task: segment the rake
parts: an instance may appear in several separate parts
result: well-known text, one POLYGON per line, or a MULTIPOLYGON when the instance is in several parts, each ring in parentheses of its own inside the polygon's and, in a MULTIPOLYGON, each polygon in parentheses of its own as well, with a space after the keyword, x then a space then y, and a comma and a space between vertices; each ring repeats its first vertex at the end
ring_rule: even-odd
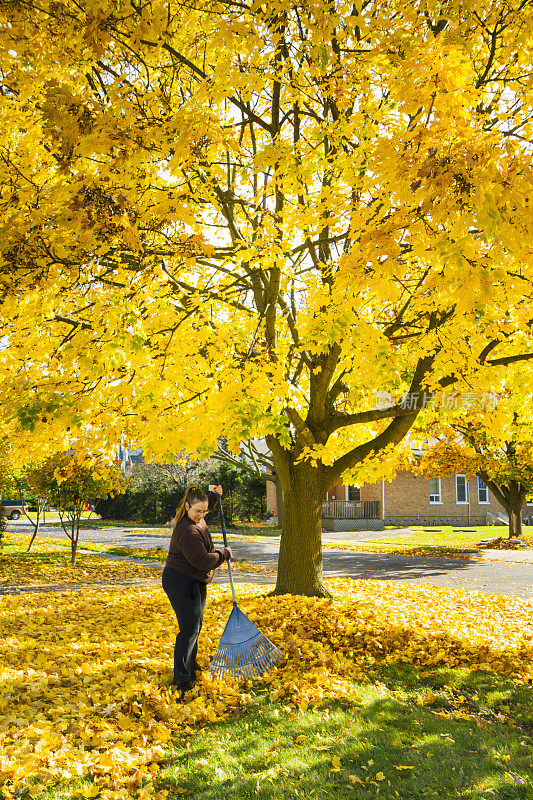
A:
MULTIPOLYGON (((239 608, 237 604, 230 562, 228 561, 229 578, 233 600, 233 608, 227 622, 209 670, 210 674, 214 677, 223 677, 228 675, 238 679, 247 679, 260 675, 268 669, 283 660, 284 655, 256 626, 239 608)), ((224 542, 224 546, 228 547, 220 495, 217 500, 224 542)))

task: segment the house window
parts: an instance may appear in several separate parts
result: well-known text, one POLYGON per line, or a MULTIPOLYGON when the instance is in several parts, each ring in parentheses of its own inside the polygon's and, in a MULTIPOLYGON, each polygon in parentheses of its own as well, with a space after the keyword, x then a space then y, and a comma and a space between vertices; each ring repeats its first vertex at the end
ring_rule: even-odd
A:
POLYGON ((442 504, 441 495, 441 482, 440 478, 430 478, 429 483, 430 500, 430 504, 442 504))
POLYGON ((356 502, 360 502, 360 487, 356 486, 348 486, 348 500, 351 501, 356 502))
POLYGON ((466 480, 465 475, 456 475, 456 504, 465 504, 469 502, 468 497, 468 483, 466 480))
POLYGON ((478 477, 478 503, 481 504, 490 503, 488 488, 484 481, 478 477))

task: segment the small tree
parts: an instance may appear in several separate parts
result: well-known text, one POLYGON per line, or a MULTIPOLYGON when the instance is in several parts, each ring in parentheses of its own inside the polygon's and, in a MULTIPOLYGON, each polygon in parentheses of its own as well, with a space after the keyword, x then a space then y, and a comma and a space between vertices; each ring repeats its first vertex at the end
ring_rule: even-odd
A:
POLYGON ((522 508, 527 496, 533 489, 533 446, 527 422, 531 414, 527 401, 507 400, 508 409, 502 408, 506 405, 504 397, 498 406, 481 414, 469 410, 448 424, 440 424, 432 429, 438 439, 428 447, 419 467, 429 476, 441 476, 462 473, 467 477, 476 475, 481 478, 509 515, 509 538, 519 537, 522 532, 522 508))
POLYGON ((41 521, 43 521, 45 509, 48 501, 48 496, 37 493, 35 496, 36 514, 35 519, 25 510, 29 493, 32 493, 33 482, 33 473, 39 474, 40 465, 35 463, 31 463, 26 465, 22 465, 18 471, 14 474, 13 483, 15 490, 24 509, 24 514, 33 528, 33 533, 31 537, 26 552, 30 552, 32 546, 39 532, 41 521))
POLYGON ((80 531, 80 521, 88 500, 94 500, 107 497, 111 493, 121 490, 124 486, 125 480, 117 462, 104 461, 101 457, 79 453, 62 452, 49 457, 38 467, 32 471, 32 485, 40 495, 45 496, 58 508, 62 527, 71 543, 71 564, 75 563, 76 553, 80 531))

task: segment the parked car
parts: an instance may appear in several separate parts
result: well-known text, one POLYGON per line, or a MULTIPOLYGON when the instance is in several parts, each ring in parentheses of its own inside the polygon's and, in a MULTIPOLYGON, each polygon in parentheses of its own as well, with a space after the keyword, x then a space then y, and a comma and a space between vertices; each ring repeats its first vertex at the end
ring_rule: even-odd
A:
POLYGON ((13 520, 18 520, 23 513, 28 511, 28 505, 19 501, 11 500, 1 500, 1 506, 2 512, 8 519, 13 520))

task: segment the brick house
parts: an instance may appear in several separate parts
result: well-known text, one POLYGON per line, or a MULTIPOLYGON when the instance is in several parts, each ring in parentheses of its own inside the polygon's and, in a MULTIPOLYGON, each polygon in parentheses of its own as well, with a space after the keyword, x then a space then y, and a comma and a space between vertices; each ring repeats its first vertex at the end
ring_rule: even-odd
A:
MULTIPOLYGON (((328 500, 344 498, 352 498, 361 504, 372 502, 379 504, 379 515, 382 525, 406 526, 411 525, 452 525, 456 526, 483 525, 487 523, 487 512, 495 516, 505 511, 481 479, 476 476, 468 479, 462 474, 440 478, 427 478, 408 471, 399 471, 392 481, 383 481, 364 485, 358 491, 355 487, 337 486, 328 493, 328 500), (359 501, 356 500, 359 491, 359 501)), ((331 529, 343 529, 336 524, 331 529)), ((530 509, 533 515, 533 505, 530 509)))
MULTIPOLYGON (((487 512, 495 516, 505 511, 481 479, 476 476, 468 479, 462 474, 440 478, 427 478, 408 471, 399 471, 392 481, 381 481, 359 487, 355 486, 339 485, 331 489, 323 506, 323 528, 332 531, 367 529, 382 529, 387 525, 403 526, 416 525, 436 526, 441 525, 470 526, 487 524, 487 512)), ((276 509, 275 488, 267 481, 267 508, 273 513, 276 509)), ((524 505, 523 518, 533 525, 533 501, 529 501, 524 505)))

